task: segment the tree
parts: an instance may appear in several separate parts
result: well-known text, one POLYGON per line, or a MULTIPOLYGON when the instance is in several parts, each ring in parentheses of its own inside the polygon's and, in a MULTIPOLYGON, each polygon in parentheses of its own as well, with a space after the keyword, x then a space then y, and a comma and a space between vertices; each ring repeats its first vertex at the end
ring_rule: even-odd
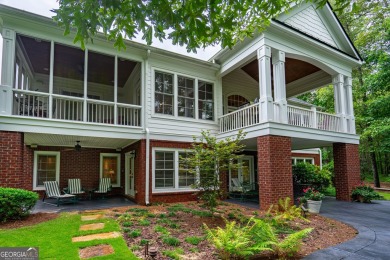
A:
POLYGON ((239 143, 244 139, 245 135, 241 130, 235 138, 228 138, 220 140, 211 135, 209 131, 202 131, 201 136, 198 141, 195 136, 191 151, 187 151, 186 155, 180 158, 181 162, 190 173, 199 177, 194 187, 200 190, 202 200, 204 201, 207 208, 208 208, 212 213, 217 205, 217 201, 221 196, 221 178, 222 174, 227 174, 228 169, 236 169, 241 166, 238 162, 244 147, 245 146, 239 143))
MULTIPOLYGON (((230 48, 247 37, 251 37, 257 32, 263 31, 270 23, 271 19, 288 9, 292 6, 303 2, 307 2, 311 0, 243 0, 239 1, 235 0, 98 0, 59 0, 59 8, 52 11, 56 14, 54 18, 60 25, 65 27, 65 34, 69 34, 72 28, 77 28, 74 43, 79 42, 82 47, 100 31, 104 33, 108 39, 114 41, 114 45, 119 49, 126 47, 124 43, 125 38, 133 39, 139 33, 149 46, 152 42, 153 36, 160 40, 171 39, 174 45, 178 44, 181 46, 186 45, 188 51, 196 52, 196 48, 220 44, 222 48, 226 47, 230 48)), ((342 9, 349 4, 349 0, 336 0, 342 9)), ((322 6, 326 4, 327 0, 318 0, 318 4, 322 6)))

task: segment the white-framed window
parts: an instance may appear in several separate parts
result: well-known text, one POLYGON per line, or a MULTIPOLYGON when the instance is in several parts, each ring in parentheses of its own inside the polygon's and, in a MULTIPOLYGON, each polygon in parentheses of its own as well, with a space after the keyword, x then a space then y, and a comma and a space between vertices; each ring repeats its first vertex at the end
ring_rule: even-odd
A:
POLYGON ((117 153, 101 153, 100 156, 100 178, 110 178, 111 180, 111 185, 114 187, 120 187, 120 163, 121 155, 117 153))
POLYGON ((310 158, 298 157, 292 157, 292 165, 295 165, 299 163, 306 163, 315 165, 314 164, 314 158, 310 158))
POLYGON ((33 190, 44 190, 44 186, 43 182, 48 181, 59 181, 60 169, 60 152, 48 151, 35 151, 34 154, 33 182, 33 190))
POLYGON ((160 192, 189 191, 193 191, 190 185, 195 184, 198 177, 188 171, 188 166, 181 162, 180 161, 180 156, 185 157, 187 156, 187 152, 181 149, 165 148, 153 148, 153 157, 152 174, 153 192, 160 192))
POLYGON ((153 73, 154 77, 154 114, 173 116, 182 119, 199 119, 211 121, 215 121, 214 88, 214 83, 194 77, 184 75, 179 73, 175 73, 158 69, 155 69, 153 73))

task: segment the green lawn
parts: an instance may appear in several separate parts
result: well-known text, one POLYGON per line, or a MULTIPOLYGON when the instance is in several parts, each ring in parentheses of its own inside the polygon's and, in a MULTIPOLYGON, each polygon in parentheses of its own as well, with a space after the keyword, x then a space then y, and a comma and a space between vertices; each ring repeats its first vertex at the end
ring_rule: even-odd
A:
POLYGON ((115 220, 107 218, 93 221, 81 222, 81 214, 63 213, 56 219, 52 220, 32 226, 8 230, 0 230, 0 245, 3 247, 39 247, 39 251, 40 259, 78 259, 78 249, 89 246, 101 244, 110 244, 114 249, 115 253, 110 255, 93 258, 90 259, 137 259, 128 248, 122 237, 112 239, 98 240, 93 241, 72 243, 71 239, 75 236, 113 231, 120 231, 120 227, 115 220), (101 222, 105 223, 105 228, 100 230, 90 231, 79 231, 81 224, 88 224, 96 222, 101 222))
POLYGON ((384 192, 377 192, 382 196, 383 196, 385 200, 390 200, 390 193, 384 192))

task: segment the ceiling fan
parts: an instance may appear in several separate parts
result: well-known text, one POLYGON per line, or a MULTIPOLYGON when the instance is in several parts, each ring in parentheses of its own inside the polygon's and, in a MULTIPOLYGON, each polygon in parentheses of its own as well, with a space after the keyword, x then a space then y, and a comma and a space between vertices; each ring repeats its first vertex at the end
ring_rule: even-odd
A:
POLYGON ((76 141, 76 143, 74 147, 74 148, 70 149, 66 149, 62 151, 81 151, 82 148, 80 144, 80 141, 76 141))

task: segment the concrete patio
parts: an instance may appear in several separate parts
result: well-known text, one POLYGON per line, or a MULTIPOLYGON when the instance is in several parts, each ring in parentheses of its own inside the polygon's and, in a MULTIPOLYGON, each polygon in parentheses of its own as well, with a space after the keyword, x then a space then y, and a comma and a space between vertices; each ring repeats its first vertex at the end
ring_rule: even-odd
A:
MULTIPOLYGON (((124 197, 118 196, 111 196, 104 199, 80 200, 73 204, 73 203, 60 204, 59 207, 51 204, 43 203, 41 199, 38 201, 32 211, 32 213, 36 213, 40 212, 51 213, 77 211, 92 210, 112 208, 116 207, 133 206, 137 204, 128 199, 124 197)), ((55 204, 56 203, 55 199, 45 199, 45 202, 51 203, 55 204)))

